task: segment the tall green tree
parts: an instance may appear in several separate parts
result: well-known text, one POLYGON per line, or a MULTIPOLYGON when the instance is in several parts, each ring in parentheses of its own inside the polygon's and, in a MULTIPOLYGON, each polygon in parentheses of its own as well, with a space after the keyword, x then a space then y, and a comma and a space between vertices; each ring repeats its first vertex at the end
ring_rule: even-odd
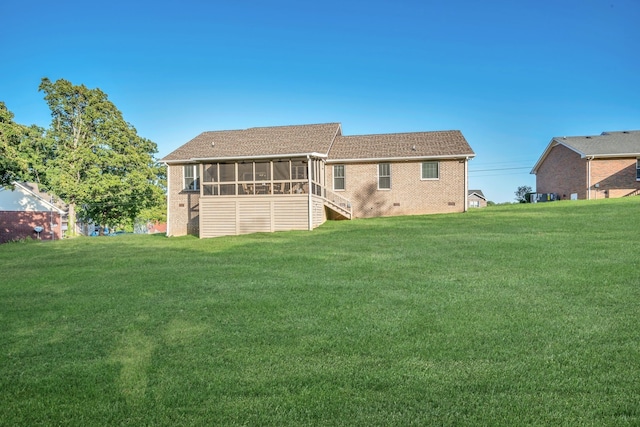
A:
POLYGON ((43 129, 34 125, 30 127, 13 122, 14 114, 6 108, 5 103, 0 101, 0 185, 10 186, 13 181, 34 181, 42 184, 46 182, 46 171, 47 163, 53 154, 43 138, 43 129))
POLYGON ((515 192, 514 193, 516 197, 514 198, 520 203, 529 203, 528 195, 532 192, 532 188, 529 186, 524 185, 526 186, 519 186, 515 192))
POLYGON ((54 82, 44 77, 39 87, 51 111, 52 119, 51 125, 46 134, 55 152, 48 175, 50 188, 69 205, 69 230, 75 230, 76 212, 81 218, 91 219, 98 224, 111 225, 134 219, 140 211, 162 201, 162 189, 157 185, 156 144, 149 140, 138 136, 136 129, 124 120, 122 114, 100 89, 90 89, 83 85, 76 86, 63 78, 54 82))

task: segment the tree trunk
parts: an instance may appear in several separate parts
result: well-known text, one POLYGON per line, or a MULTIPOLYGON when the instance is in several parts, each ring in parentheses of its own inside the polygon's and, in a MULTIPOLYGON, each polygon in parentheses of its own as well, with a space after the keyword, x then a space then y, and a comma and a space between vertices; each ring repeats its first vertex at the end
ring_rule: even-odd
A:
POLYGON ((69 237, 73 237, 77 236, 76 223, 76 214, 75 203, 70 203, 68 206, 68 216, 67 231, 66 236, 69 237))

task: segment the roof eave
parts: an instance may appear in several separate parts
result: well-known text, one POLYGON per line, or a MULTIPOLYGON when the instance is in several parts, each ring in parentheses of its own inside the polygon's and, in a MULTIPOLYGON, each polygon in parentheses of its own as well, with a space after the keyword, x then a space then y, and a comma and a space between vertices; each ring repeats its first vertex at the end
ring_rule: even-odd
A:
POLYGON ((384 161, 388 162, 411 161, 421 160, 452 159, 470 159, 476 156, 473 152, 466 154, 449 155, 429 156, 423 156, 401 157, 386 157, 364 158, 331 159, 327 159, 327 163, 359 163, 380 162, 384 161))
POLYGON ((607 154, 586 154, 581 157, 586 158, 623 158, 636 157, 640 157, 640 153, 611 153, 607 154))
POLYGON ((243 156, 208 157, 197 157, 185 159, 171 160, 162 160, 162 162, 168 165, 173 164, 198 163, 207 162, 232 161, 243 160, 264 160, 271 159, 311 157, 316 158, 327 158, 326 154, 314 152, 308 153, 276 154, 265 155, 243 156))
POLYGON ((16 187, 20 187, 22 190, 27 192, 39 200, 46 205, 51 209, 55 210, 60 214, 66 214, 67 212, 48 201, 44 198, 15 180, 11 183, 16 187))

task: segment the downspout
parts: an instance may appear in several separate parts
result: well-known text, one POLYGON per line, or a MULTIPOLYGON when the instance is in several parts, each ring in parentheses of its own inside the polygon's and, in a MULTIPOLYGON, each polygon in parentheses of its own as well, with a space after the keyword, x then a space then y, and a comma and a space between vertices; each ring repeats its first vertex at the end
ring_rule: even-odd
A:
POLYGON ((587 185, 588 183, 587 190, 587 200, 591 200, 591 161, 593 160, 593 156, 589 157, 587 157, 587 185))
POLYGON ((311 173, 312 163, 310 155, 307 155, 307 165, 308 171, 307 169, 308 181, 308 230, 311 231, 313 230, 313 211, 312 188, 312 175, 311 173))
POLYGON ((463 212, 467 212, 468 210, 468 163, 469 157, 467 156, 464 161, 464 208, 463 212))
POLYGON ((170 216, 171 208, 170 210, 171 202, 170 198, 171 196, 171 180, 170 173, 171 167, 167 164, 165 163, 167 170, 167 222, 166 235, 167 237, 171 236, 171 223, 170 216))

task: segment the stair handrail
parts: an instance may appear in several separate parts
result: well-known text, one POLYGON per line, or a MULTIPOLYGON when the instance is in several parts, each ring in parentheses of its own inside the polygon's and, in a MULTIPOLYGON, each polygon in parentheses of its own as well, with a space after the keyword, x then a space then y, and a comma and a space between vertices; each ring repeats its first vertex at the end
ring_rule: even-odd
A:
POLYGON ((329 190, 325 189, 325 193, 324 197, 326 201, 350 213, 352 213, 350 200, 344 197, 329 190))

